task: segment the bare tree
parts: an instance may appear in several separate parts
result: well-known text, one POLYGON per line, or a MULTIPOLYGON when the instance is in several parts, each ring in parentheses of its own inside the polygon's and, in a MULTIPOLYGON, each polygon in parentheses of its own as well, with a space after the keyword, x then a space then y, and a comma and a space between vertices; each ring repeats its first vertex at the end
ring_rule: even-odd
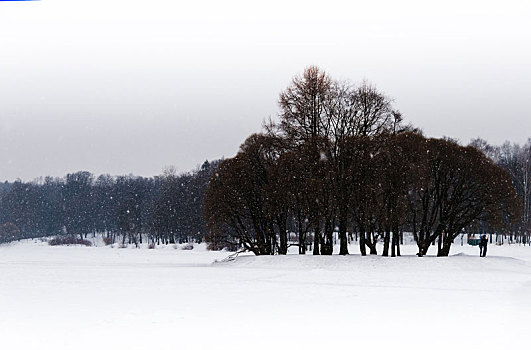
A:
POLYGON ((431 243, 438 241, 438 256, 447 256, 453 241, 462 231, 466 227, 477 221, 487 221, 493 226, 501 223, 503 218, 514 218, 518 212, 518 199, 507 173, 497 166, 482 153, 473 147, 463 147, 451 141, 438 139, 429 139, 425 141, 419 140, 419 148, 425 155, 425 166, 417 167, 419 181, 409 192, 409 202, 411 223, 415 239, 419 248, 419 256, 426 254, 431 243))
POLYGON ((230 243, 237 239, 244 248, 258 255, 269 255, 278 252, 285 254, 287 250, 286 226, 287 212, 278 212, 282 209, 287 210, 287 206, 275 205, 272 201, 277 200, 280 194, 269 192, 277 188, 271 184, 274 179, 272 169, 281 152, 276 138, 257 134, 253 134, 242 145, 238 154, 234 158, 223 161, 211 179, 206 192, 205 203, 205 217, 210 232, 209 241, 224 240, 230 243), (279 239, 281 243, 279 251, 279 239))
POLYGON ((291 84, 280 94, 279 103, 281 109, 280 116, 279 130, 294 144, 298 144, 312 139, 318 136, 324 137, 328 137, 330 132, 330 119, 332 100, 332 80, 326 73, 315 66, 309 66, 304 72, 302 76, 297 75, 293 79, 291 84))

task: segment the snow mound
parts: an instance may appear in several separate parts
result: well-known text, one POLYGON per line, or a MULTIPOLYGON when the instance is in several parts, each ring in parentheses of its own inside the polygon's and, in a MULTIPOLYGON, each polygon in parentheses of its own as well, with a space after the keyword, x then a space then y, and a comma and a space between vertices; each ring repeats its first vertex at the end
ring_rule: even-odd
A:
POLYGON ((352 255, 342 256, 335 255, 329 256, 297 255, 273 256, 266 256, 242 255, 221 261, 215 261, 212 265, 218 267, 239 268, 284 270, 309 270, 366 272, 383 273, 396 273, 406 271, 416 272, 423 271, 441 272, 457 271, 473 273, 487 273, 494 270, 511 272, 525 269, 531 272, 531 263, 517 258, 492 256, 485 258, 464 253, 459 253, 448 257, 425 256, 421 258, 414 256, 389 257, 352 255))

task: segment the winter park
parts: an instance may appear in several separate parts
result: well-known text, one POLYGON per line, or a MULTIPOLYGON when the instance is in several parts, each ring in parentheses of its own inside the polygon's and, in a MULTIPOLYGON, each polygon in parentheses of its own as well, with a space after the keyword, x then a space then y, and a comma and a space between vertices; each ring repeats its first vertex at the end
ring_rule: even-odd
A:
POLYGON ((531 320, 531 124, 528 105, 531 47, 522 44, 531 36, 530 3, 521 1, 426 4, 411 0, 398 3, 389 0, 321 3, 294 0, 255 4, 236 0, 187 3, 170 1, 41 1, 0 1, 0 349, 314 349, 333 348, 528 349, 531 320))

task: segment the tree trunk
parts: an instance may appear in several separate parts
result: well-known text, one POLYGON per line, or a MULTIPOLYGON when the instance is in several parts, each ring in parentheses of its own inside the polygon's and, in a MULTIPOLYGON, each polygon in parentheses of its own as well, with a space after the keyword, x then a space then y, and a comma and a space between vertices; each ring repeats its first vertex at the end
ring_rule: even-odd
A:
POLYGON ((288 248, 287 237, 287 231, 285 221, 282 217, 278 219, 279 237, 279 241, 280 241, 278 253, 281 255, 286 255, 287 253, 288 248))
POLYGON ((398 236, 397 239, 396 249, 397 251, 397 256, 401 256, 400 247, 401 244, 403 244, 402 241, 403 234, 402 231, 399 230, 397 226, 395 229, 395 233, 396 231, 398 236))
POLYGON ((299 233, 298 231, 299 243, 299 254, 305 254, 306 252, 306 234, 303 229, 302 224, 301 216, 299 214, 298 223, 298 227, 299 233))
POLYGON ((374 231, 371 230, 371 232, 369 232, 365 242, 366 242, 366 244, 369 248, 369 254, 372 255, 377 255, 376 245, 376 241, 374 237, 374 231))
POLYGON ((321 247, 321 255, 332 255, 333 251, 333 223, 329 220, 325 220, 325 225, 324 242, 322 242, 321 247))
POLYGON ((342 214, 339 219, 339 230, 340 248, 339 255, 345 255, 349 254, 348 249, 347 228, 347 221, 346 214, 342 214))
POLYGON ((419 248, 419 252, 416 254, 420 257, 426 255, 429 247, 430 246, 430 242, 426 240, 419 240, 417 243, 417 247, 419 248))
POLYGON ((303 254, 302 255, 306 254, 305 233, 299 232, 299 254, 303 254))
POLYGON ((391 250, 391 257, 396 257, 396 251, 398 240, 397 232, 394 229, 392 233, 391 250))
MULTIPOLYGON (((389 256, 390 234, 391 236, 390 229, 391 228, 386 228, 385 233, 384 239, 384 243, 382 255, 386 257, 389 256)), ((393 256, 394 256, 394 251, 392 252, 393 256)))
POLYGON ((320 255, 319 250, 320 252, 320 237, 319 226, 319 221, 317 218, 314 223, 314 240, 313 255, 320 255))
POLYGON ((348 249, 348 242, 347 235, 346 231, 342 232, 341 233, 341 229, 339 233, 340 243, 340 248, 339 255, 347 255, 349 254, 348 249))
POLYGON ((320 245, 320 234, 317 232, 315 232, 314 235, 314 242, 313 251, 313 255, 320 255, 319 249, 320 245))
POLYGON ((449 240, 444 242, 440 250, 438 250, 437 256, 440 257, 445 257, 449 256, 449 254, 451 246, 451 240, 449 240))
POLYGON ((444 238, 445 236, 445 234, 443 233, 441 233, 438 238, 437 241, 437 256, 443 256, 445 255, 441 255, 443 250, 443 242, 445 242, 444 238))
POLYGON ((364 226, 363 225, 359 225, 360 232, 359 233, 359 240, 360 252, 362 256, 366 256, 367 255, 366 251, 366 247, 365 236, 366 235, 364 226))

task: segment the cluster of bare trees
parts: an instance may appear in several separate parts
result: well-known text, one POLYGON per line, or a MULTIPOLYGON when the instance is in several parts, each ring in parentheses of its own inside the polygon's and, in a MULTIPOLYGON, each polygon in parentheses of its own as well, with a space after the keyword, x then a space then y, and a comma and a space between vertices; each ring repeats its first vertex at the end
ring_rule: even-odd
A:
MULTIPOLYGON (((510 176, 515 190, 519 197, 521 203, 522 211, 521 219, 515 224, 512 230, 507 231, 502 235, 496 235, 496 239, 497 243, 503 243, 506 241, 510 243, 516 243, 531 244, 531 223, 530 219, 531 209, 531 139, 528 140, 526 144, 522 145, 505 142, 502 146, 490 145, 485 140, 477 138, 471 141, 470 145, 480 150, 487 155, 490 159, 507 172, 510 176)), ((485 232, 484 228, 480 226, 479 230, 485 232)))
POLYGON ((335 81, 316 67, 310 67, 300 76, 295 77, 289 87, 280 94, 280 116, 278 123, 269 123, 264 133, 250 136, 243 144, 235 157, 222 162, 209 183, 205 199, 205 216, 210 234, 208 239, 213 246, 241 246, 257 254, 286 254, 289 244, 297 244, 301 254, 305 254, 308 239, 312 239, 313 254, 332 254, 334 231, 339 235, 340 254, 348 254, 348 235, 359 237, 361 255, 376 254, 376 242, 383 241, 383 255, 399 255, 398 238, 404 230, 412 231, 422 256, 436 241, 440 257, 448 255, 452 241, 465 229, 481 223, 492 229, 504 224, 509 225, 519 217, 519 203, 509 175, 476 148, 461 146, 451 140, 427 139, 411 127, 403 125, 400 113, 392 108, 392 101, 366 82, 357 87, 344 82, 335 81), (293 242, 292 232, 297 236, 297 243, 293 242))

